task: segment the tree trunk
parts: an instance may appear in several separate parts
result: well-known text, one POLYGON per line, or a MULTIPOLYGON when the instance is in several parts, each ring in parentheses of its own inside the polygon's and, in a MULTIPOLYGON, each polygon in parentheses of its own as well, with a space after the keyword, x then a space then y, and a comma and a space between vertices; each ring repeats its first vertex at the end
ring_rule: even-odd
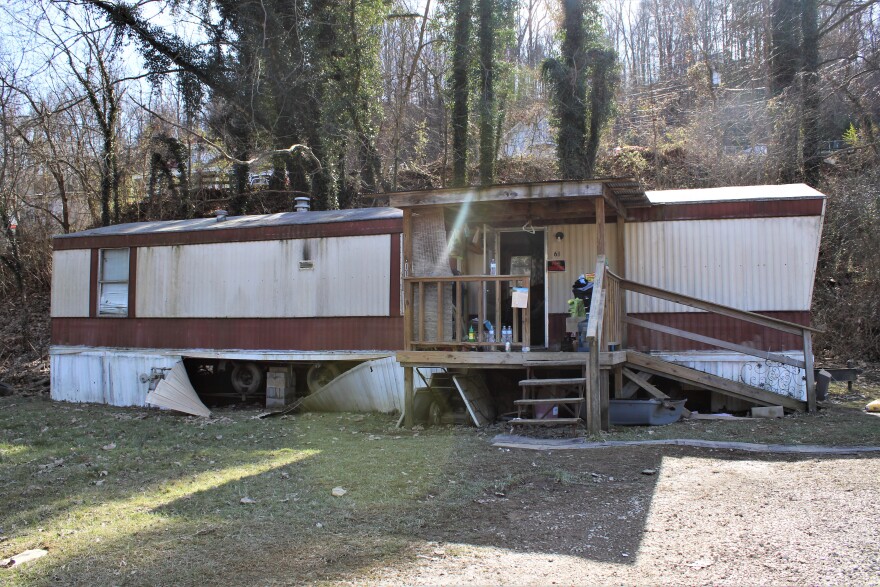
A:
POLYGON ((496 106, 494 90, 494 0, 479 0, 479 10, 480 96, 479 100, 480 116, 480 150, 479 171, 480 185, 490 185, 494 182, 495 162, 495 144, 494 133, 496 120, 494 115, 496 106))
POLYGON ((585 150, 584 174, 586 178, 593 177, 602 129, 608 117, 613 94, 613 67, 616 55, 610 50, 596 50, 592 52, 593 62, 592 82, 590 91, 589 130, 585 150))
POLYGON ((468 99, 469 95, 468 73, 472 12, 472 0, 458 0, 455 7, 455 21, 453 37, 452 74, 452 86, 453 104, 451 121, 453 134, 452 140, 453 160, 453 169, 452 186, 457 187, 465 186, 467 182, 468 99))
POLYGON ((800 66, 800 23, 801 17, 800 0, 773 0, 771 7, 771 40, 770 63, 770 76, 772 95, 777 96, 793 84, 800 66))
POLYGON ((803 77, 802 82, 802 94, 803 98, 801 128, 802 132, 802 152, 804 181, 814 187, 818 186, 821 159, 819 155, 819 97, 818 92, 819 36, 817 18, 817 0, 802 0, 803 77))

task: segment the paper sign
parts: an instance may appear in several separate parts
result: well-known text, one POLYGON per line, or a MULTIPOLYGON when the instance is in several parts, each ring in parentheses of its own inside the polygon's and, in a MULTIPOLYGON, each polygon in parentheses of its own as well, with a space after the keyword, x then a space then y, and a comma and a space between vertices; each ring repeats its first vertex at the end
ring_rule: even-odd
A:
POLYGON ((528 308, 528 289, 524 287, 514 287, 512 293, 512 299, 511 308, 528 308))
POLYGON ((565 265, 565 260, 547 260, 547 272, 563 272, 566 270, 565 265))

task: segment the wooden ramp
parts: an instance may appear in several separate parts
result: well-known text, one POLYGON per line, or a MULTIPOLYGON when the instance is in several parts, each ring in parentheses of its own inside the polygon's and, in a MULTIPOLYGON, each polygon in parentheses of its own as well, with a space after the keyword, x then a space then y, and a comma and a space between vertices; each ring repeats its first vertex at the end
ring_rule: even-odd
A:
POLYGON ((735 381, 666 361, 657 357, 634 351, 628 350, 626 364, 633 369, 665 377, 761 405, 778 405, 791 410, 802 411, 807 410, 807 402, 735 381))

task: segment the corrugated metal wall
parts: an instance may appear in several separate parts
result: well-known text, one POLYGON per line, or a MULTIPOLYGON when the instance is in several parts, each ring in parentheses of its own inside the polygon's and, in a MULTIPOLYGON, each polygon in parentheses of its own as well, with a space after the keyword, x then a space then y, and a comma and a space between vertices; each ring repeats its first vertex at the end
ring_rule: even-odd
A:
POLYGON ((90 273, 91 250, 77 250, 57 251, 53 252, 53 263, 51 293, 51 317, 87 317, 89 312, 90 273))
POLYGON ((150 382, 141 382, 140 374, 150 375, 152 368, 170 368, 182 357, 173 355, 153 355, 113 350, 96 350, 79 352, 54 354, 50 354, 51 399, 60 401, 104 403, 117 406, 144 406, 150 382))
POLYGON ((138 317, 321 317, 344 316, 388 316, 390 300, 390 241, 387 235, 363 236, 178 246, 144 247, 138 250, 137 311, 138 317), (312 261, 313 269, 300 269, 300 261, 312 261))
MULTIPOLYGON (((583 225, 562 225, 545 227, 547 240, 546 255, 548 260, 564 260, 566 264, 566 272, 548 272, 547 277, 549 290, 548 301, 548 313, 568 313, 567 300, 572 297, 571 286, 581 274, 594 272, 596 261, 596 224, 585 224, 583 225), (562 232, 565 237, 560 241, 555 239, 556 232, 562 232)), ((617 224, 608 223, 605 228, 606 247, 608 263, 614 270, 617 261, 616 246, 617 224)))
MULTIPOLYGON (((806 401, 806 387, 803 369, 740 354, 714 351, 705 352, 691 351, 686 354, 664 353, 656 355, 660 358, 704 372, 710 373, 733 381, 737 381, 800 400, 806 401)), ((782 354, 803 361, 803 352, 789 351, 782 354)))
MULTIPOLYGON (((404 386, 403 368, 392 356, 363 363, 342 374, 322 388, 320 392, 306 397, 303 402, 303 409, 313 411, 391 412, 395 410, 403 412, 404 386)), ((418 380, 416 387, 424 384, 418 380)))
MULTIPOLYGON (((821 216, 710 220, 627 223, 627 277, 654 286, 746 310, 761 311, 809 311, 821 232, 821 216)), ((628 293, 627 309, 630 313, 691 311, 689 307, 628 293)))

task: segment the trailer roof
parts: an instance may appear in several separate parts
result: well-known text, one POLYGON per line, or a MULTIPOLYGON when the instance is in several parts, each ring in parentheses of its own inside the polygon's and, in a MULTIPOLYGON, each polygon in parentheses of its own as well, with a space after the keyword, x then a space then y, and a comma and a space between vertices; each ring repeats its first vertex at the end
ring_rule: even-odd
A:
POLYGON ((361 221, 397 219, 402 218, 402 211, 396 208, 381 207, 328 211, 290 212, 261 215, 231 216, 222 221, 217 221, 216 217, 182 220, 158 221, 130 223, 97 228, 69 234, 57 235, 56 239, 103 236, 121 236, 151 234, 168 234, 190 232, 300 225, 326 224, 361 221))
POLYGON ((646 191, 646 195, 652 204, 682 204, 748 200, 772 200, 825 198, 823 194, 803 183, 797 184, 742 186, 736 186, 713 188, 646 191))

